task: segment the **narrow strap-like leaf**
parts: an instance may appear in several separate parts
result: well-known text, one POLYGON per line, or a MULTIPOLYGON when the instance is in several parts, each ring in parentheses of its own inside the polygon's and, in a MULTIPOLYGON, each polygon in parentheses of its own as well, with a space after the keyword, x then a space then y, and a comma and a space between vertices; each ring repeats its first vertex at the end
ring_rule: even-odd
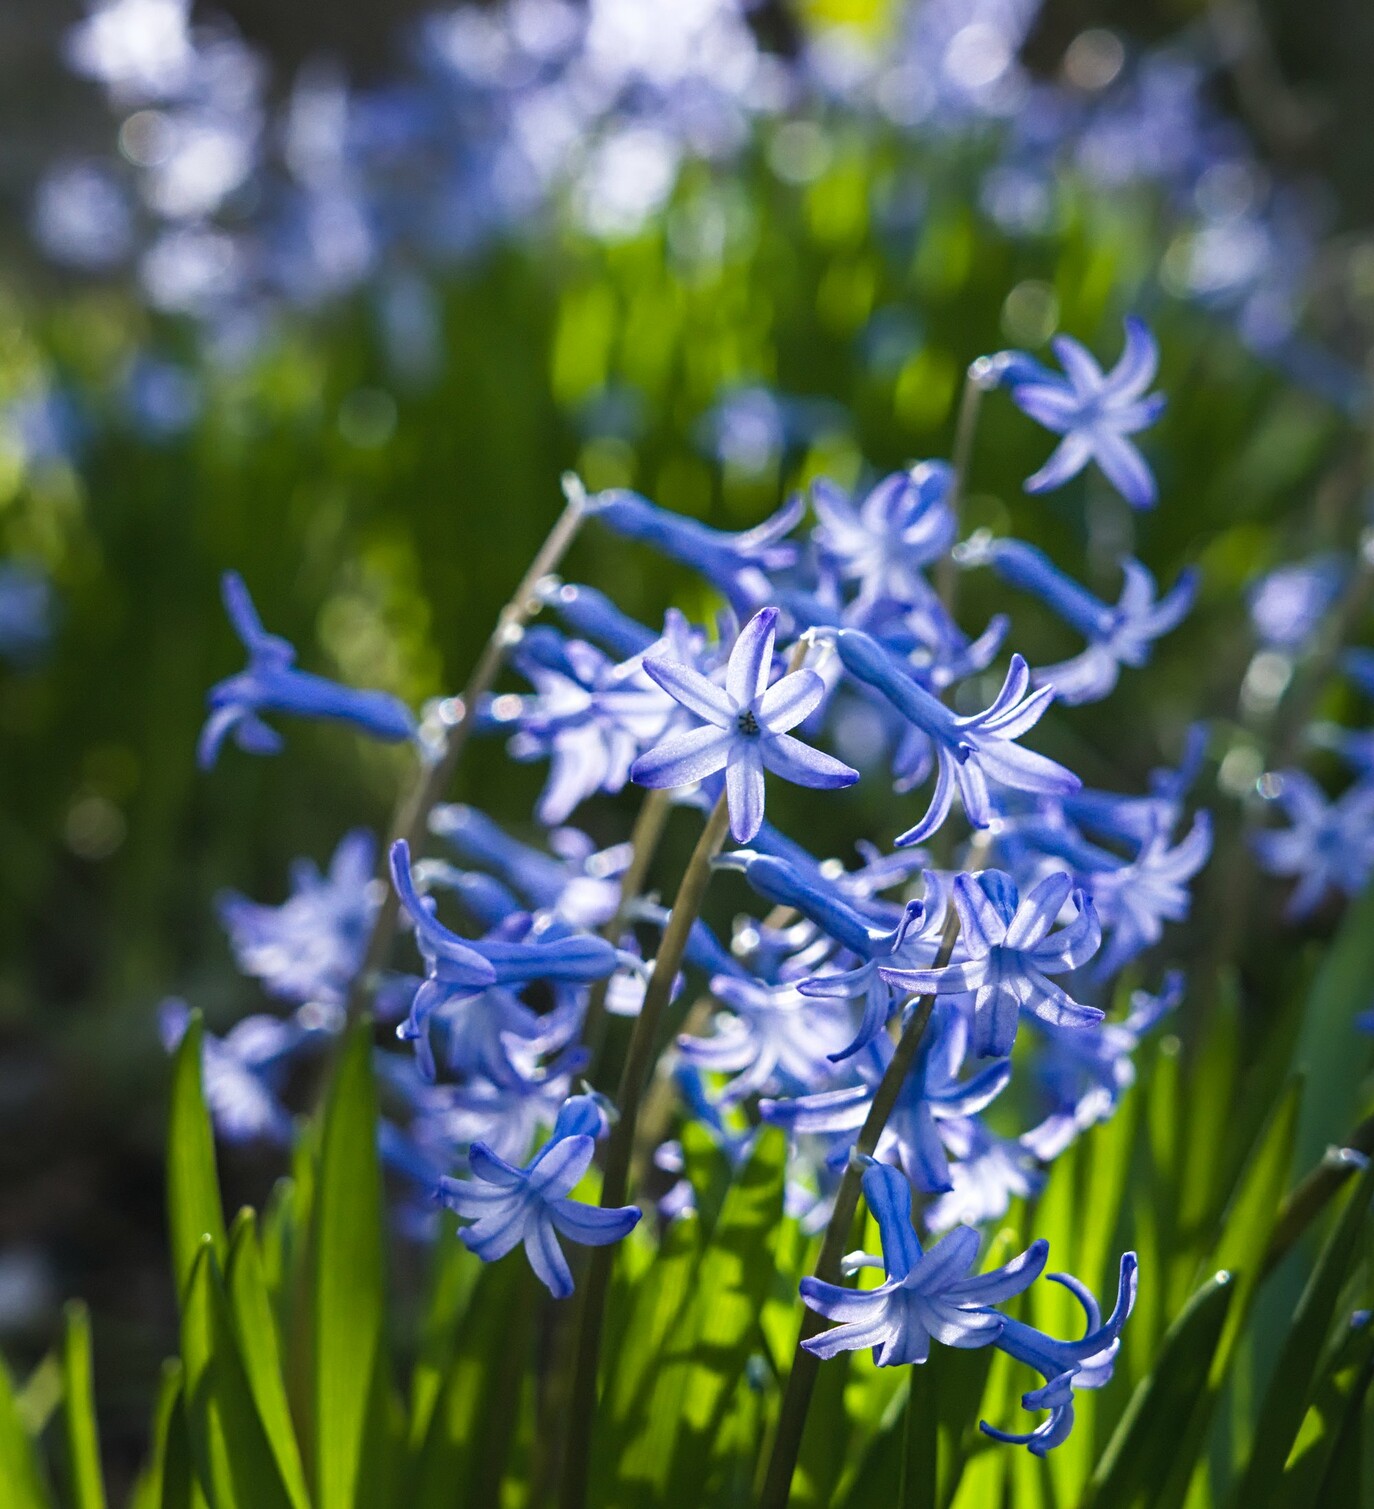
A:
POLYGON ((202 1079, 203 1026, 199 1012, 192 1012, 174 1058, 167 1149, 167 1189, 169 1226, 174 1275, 179 1299, 183 1293, 204 1237, 212 1238, 218 1260, 223 1261, 225 1253, 225 1230, 214 1150, 213 1130, 203 1096, 202 1079))
POLYGON ((75 1302, 67 1306, 64 1361, 65 1434, 72 1500, 76 1509, 105 1509, 106 1502, 100 1463, 98 1434, 95 1412, 89 1315, 84 1305, 75 1302))

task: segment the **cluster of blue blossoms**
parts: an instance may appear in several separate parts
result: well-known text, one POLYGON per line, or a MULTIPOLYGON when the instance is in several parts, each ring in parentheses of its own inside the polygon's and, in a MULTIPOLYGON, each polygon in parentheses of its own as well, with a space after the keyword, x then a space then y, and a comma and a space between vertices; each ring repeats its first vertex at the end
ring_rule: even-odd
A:
MULTIPOLYGON (((588 496, 568 482, 570 511, 694 570, 724 603, 711 632, 670 610, 659 629, 632 620, 596 589, 545 577, 536 596, 553 618, 507 636, 506 666, 529 690, 489 692, 466 712, 474 732, 506 738, 514 758, 548 763, 533 845, 471 806, 436 805, 428 815, 433 857, 395 841, 379 878, 369 835, 346 836, 326 876, 304 866, 280 908, 227 896, 220 907, 239 965, 291 1012, 251 1018, 206 1046, 206 1089, 224 1136, 286 1138, 291 1123, 281 1093, 291 1061, 340 1030, 352 1000, 368 997, 410 1052, 378 1051, 387 1101, 382 1152, 408 1191, 399 1218, 413 1234, 432 1228, 437 1201, 463 1220, 462 1240, 486 1261, 522 1246, 537 1276, 559 1298, 575 1284, 563 1244, 613 1244, 642 1219, 638 1205, 600 1207, 577 1197, 618 1108, 593 1090, 606 1016, 638 1014, 672 912, 633 884, 635 845, 600 848, 568 822, 588 800, 638 784, 652 801, 712 813, 733 842, 711 862, 716 881, 758 899, 725 936, 694 915, 673 989, 679 1034, 657 1069, 679 1106, 738 1165, 764 1123, 789 1135, 788 1211, 811 1233, 828 1223, 840 1180, 856 1155, 883 1256, 852 1255, 844 1270, 881 1265, 885 1282, 862 1291, 808 1278, 801 1299, 836 1326, 806 1342, 819 1357, 870 1346, 880 1366, 925 1362, 931 1344, 999 1347, 1044 1377, 1023 1402, 1049 1416, 1026 1434, 988 1433, 1047 1452, 1072 1428, 1074 1391, 1105 1384, 1135 1295, 1136 1259, 1127 1253, 1110 1316, 1074 1278, 1058 1274, 1086 1311, 1083 1336, 1047 1336, 999 1310, 1043 1272, 1043 1241, 1003 1266, 974 1275, 982 1228, 1042 1186, 1047 1164, 1114 1109, 1132 1082, 1134 1048, 1181 998, 1182 978, 1165 972, 1152 990, 1118 991, 1124 969, 1148 979, 1165 926, 1184 918, 1211 840, 1207 814, 1187 809, 1201 737, 1142 794, 1098 791, 1025 741, 1052 705, 1101 699, 1189 609, 1197 583, 1186 574, 1161 595, 1143 565, 1124 559, 1120 601, 1103 603, 1040 552, 1015 539, 959 538, 958 479, 949 465, 929 461, 878 480, 860 497, 821 481, 753 530, 727 534, 619 489, 588 496), (849 863, 816 855, 769 821, 766 796, 777 781, 829 794, 862 780, 894 787, 894 851, 859 842, 849 863), (958 573, 986 570, 1042 602, 1084 643, 1072 660, 1034 670, 1016 653, 997 682, 1006 618, 970 637, 952 612, 958 573), (413 938, 416 967, 361 976, 388 879, 413 938), (894 1039, 915 1022, 921 1039, 870 1158, 855 1144, 898 1052, 894 1039), (830 741, 862 769, 817 746, 830 741)), ((1152 473, 1133 439, 1159 411, 1152 337, 1132 320, 1122 361, 1107 375, 1075 341, 1057 342, 1061 375, 1016 352, 976 362, 971 380, 998 387, 1060 439, 1029 489, 1049 488, 1091 463, 1138 508, 1154 503, 1152 473)), ((241 581, 228 575, 224 595, 249 664, 213 688, 200 758, 211 765, 227 736, 251 754, 277 750, 271 714, 332 718, 385 740, 414 742, 423 772, 443 757, 442 718, 298 670, 290 646, 263 630, 241 581)), ((667 1223, 694 1203, 679 1143, 657 1146, 642 1196, 667 1223)), ((174 1039, 185 1016, 171 1006, 165 1028, 174 1039)))

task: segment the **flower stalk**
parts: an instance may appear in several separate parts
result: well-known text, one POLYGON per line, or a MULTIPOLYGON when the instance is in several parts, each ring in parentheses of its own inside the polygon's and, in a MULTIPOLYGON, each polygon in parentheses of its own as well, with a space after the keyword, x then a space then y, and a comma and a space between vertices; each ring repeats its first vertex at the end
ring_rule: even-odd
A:
MULTIPOLYGON (((820 1281, 835 1284, 841 1276, 841 1260, 848 1245, 862 1185, 864 1159, 872 1157, 914 1060, 934 1008, 934 994, 919 998, 878 1087, 843 1174, 814 1274, 820 1281)), ((786 1509, 820 1361, 802 1345, 821 1330, 825 1321, 816 1311, 805 1310, 787 1382, 759 1509, 786 1509)), ((958 914, 951 907, 934 967, 944 968, 952 956, 959 930, 958 914)))
MULTIPOLYGON (((564 477, 565 506, 506 605, 502 609, 453 712, 453 717, 434 754, 420 763, 414 782, 400 802, 383 855, 382 880, 386 880, 386 855, 395 841, 404 840, 413 851, 419 848, 429 816, 451 783, 472 728, 474 714, 493 687, 511 648, 519 641, 525 627, 542 607, 539 584, 557 569, 586 517, 586 495, 579 480, 570 474, 564 477)), ((347 996, 348 1021, 356 1021, 366 1009, 393 942, 401 903, 394 889, 387 883, 369 935, 362 963, 347 996)))
MULTIPOLYGON (((692 925, 698 919, 712 872, 712 862, 721 850, 730 824, 726 796, 722 792, 706 822, 682 878, 659 947, 631 1037, 616 1097, 619 1116, 609 1139, 602 1185, 602 1207, 622 1206, 626 1196, 639 1113, 656 1052, 660 1028, 683 959, 692 925)), ((585 1509, 605 1307, 615 1253, 609 1247, 593 1251, 584 1291, 569 1413, 570 1427, 562 1477, 561 1509, 585 1509)))

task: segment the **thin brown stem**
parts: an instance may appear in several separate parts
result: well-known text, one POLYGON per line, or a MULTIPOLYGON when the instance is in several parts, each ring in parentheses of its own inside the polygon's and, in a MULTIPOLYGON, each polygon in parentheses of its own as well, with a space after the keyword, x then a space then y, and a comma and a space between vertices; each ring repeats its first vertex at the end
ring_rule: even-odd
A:
MULTIPOLYGON (((421 764, 414 783, 400 803, 392 826, 390 843, 404 839, 416 851, 422 840, 430 813, 449 787, 470 733, 475 712, 494 685, 509 651, 542 604, 537 592, 538 584, 557 568, 585 518, 585 496, 575 479, 565 479, 566 503, 555 524, 501 613, 456 705, 452 721, 436 754, 421 764)), ((379 974, 389 956, 399 912, 399 900, 391 884, 386 884, 382 902, 374 919, 361 966, 350 987, 347 1003, 349 1021, 356 1020, 366 1008, 379 974)), ((382 855, 381 878, 387 876, 387 855, 382 855)))
MULTIPOLYGON (((661 1023, 712 873, 712 863, 722 847, 730 819, 723 791, 700 835, 674 900, 633 1030, 617 1094, 618 1118, 609 1138, 601 1197, 603 1208, 624 1205, 639 1112, 656 1052, 661 1023)), ((562 1509, 586 1509, 605 1305, 615 1254, 614 1246, 594 1248, 582 1298, 582 1310, 568 1420, 570 1424, 560 1500, 562 1509)))
MULTIPOLYGON (((647 792, 642 802, 631 832, 631 859, 621 877, 616 912, 601 932, 604 938, 618 946, 635 903, 641 896, 672 806, 671 792, 654 788, 647 792)), ((606 1002, 610 981, 609 977, 592 985, 583 1027, 583 1043, 590 1054, 593 1069, 601 1047, 606 1025, 606 1002)))
MULTIPOLYGON (((911 1068, 932 1012, 935 996, 929 995, 920 998, 901 1036, 877 1090, 842 1177, 815 1270, 816 1278, 834 1284, 841 1275, 840 1263, 849 1240, 860 1197, 864 1159, 872 1157, 911 1068)), ((820 1362, 803 1344, 821 1331, 823 1320, 809 1308, 803 1314, 793 1364, 788 1377, 759 1509, 786 1509, 820 1362)), ((950 909, 934 968, 944 968, 950 961, 958 935, 958 914, 950 909)))
MULTIPOLYGON (((979 358, 967 370, 958 408, 951 459, 952 476, 945 504, 954 516, 956 536, 961 522, 963 501, 967 490, 968 476, 983 396, 989 385, 989 371, 986 358, 979 358)), ((952 551, 943 556, 936 567, 936 588, 941 601, 947 611, 953 613, 958 567, 952 551)))

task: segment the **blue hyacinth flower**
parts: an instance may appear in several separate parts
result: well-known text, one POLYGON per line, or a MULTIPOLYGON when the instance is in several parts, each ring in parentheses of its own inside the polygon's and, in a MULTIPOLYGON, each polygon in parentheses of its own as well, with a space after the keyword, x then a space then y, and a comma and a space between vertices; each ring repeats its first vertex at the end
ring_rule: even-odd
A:
POLYGON ((1002 380, 1011 388, 1013 401, 1034 421, 1064 437, 1045 465, 1024 483, 1027 492, 1038 493, 1059 488, 1093 460, 1120 494, 1135 508, 1152 507, 1157 500, 1156 482, 1148 465, 1129 437, 1156 422, 1166 402, 1161 394, 1145 396, 1158 368, 1158 351, 1153 337, 1140 319, 1127 318, 1124 354, 1110 373, 1105 374, 1085 347, 1069 336, 1059 337, 1051 344, 1064 370, 1062 375, 1037 365, 1033 369, 1017 364, 1008 367, 1002 380))
POLYGON ((833 634, 833 642, 846 669, 858 680, 879 690, 899 713, 928 740, 937 772, 935 791, 925 817, 895 841, 900 847, 920 842, 938 830, 948 815, 957 789, 969 822, 978 829, 988 826, 993 816, 988 783, 1035 795, 1064 797, 1082 784, 1074 773, 1043 755, 1021 748, 1016 741, 1038 722, 1055 694, 1051 686, 1029 694, 1030 672, 1023 658, 1014 654, 1004 683, 993 703, 980 714, 957 716, 918 682, 905 665, 875 639, 859 630, 847 629, 833 634))
POLYGON ((881 1233, 882 1259, 859 1253, 843 1260, 846 1272, 869 1266, 883 1266, 887 1280, 875 1290, 851 1290, 809 1277, 801 1281, 801 1297, 810 1308, 839 1325, 802 1343, 806 1349, 822 1359, 871 1346, 878 1367, 927 1361, 931 1339, 950 1347, 975 1348, 995 1343, 1007 1321, 992 1306, 1022 1293, 1042 1272, 1049 1245, 1040 1240, 1006 1265, 978 1276, 968 1276, 981 1244, 978 1233, 970 1227, 958 1227, 925 1253, 912 1224, 910 1184, 898 1170, 875 1162, 864 1172, 864 1195, 881 1233))
POLYGON ((1292 769, 1281 772, 1274 801, 1289 820, 1290 827, 1257 833, 1251 841, 1260 867, 1272 875, 1296 878, 1297 883, 1285 907, 1285 915, 1294 922, 1308 916, 1331 891, 1352 897, 1364 889, 1374 871, 1374 783, 1355 783, 1337 800, 1329 800, 1315 781, 1301 770, 1292 769))
POLYGON ((811 501, 819 522, 813 538, 842 580, 858 583, 862 602, 919 603, 933 594, 921 571, 943 556, 953 542, 957 526, 947 503, 953 470, 944 462, 923 462, 908 470, 890 474, 875 485, 857 508, 836 485, 821 479, 812 484, 811 501))
MULTIPOLYGON (((877 1155, 900 1165, 914 1186, 929 1194, 952 1190, 951 1170, 940 1130, 946 1122, 966 1118, 986 1108, 1010 1082, 1011 1066, 1002 1059, 965 1080, 959 1078, 969 1043, 968 1023, 957 1005, 943 1001, 935 1007, 915 1058, 879 1140, 877 1155)), ((759 1104, 762 1119, 785 1128, 792 1136, 821 1135, 837 1139, 835 1161, 842 1161, 868 1116, 880 1080, 895 1052, 890 1039, 879 1034, 859 1068, 864 1077, 859 1084, 783 1100, 764 1100, 759 1104)))
POLYGON ((1062 571, 1039 549, 1018 540, 1001 539, 963 551, 963 564, 988 563, 1003 580, 1035 595, 1089 642, 1086 650, 1071 659, 1036 670, 1032 679, 1037 686, 1052 685, 1059 701, 1073 706, 1104 698, 1115 688, 1122 665, 1137 668, 1146 664, 1154 641, 1177 626, 1191 609, 1200 579, 1197 570, 1182 571, 1170 591, 1158 598, 1153 575, 1137 561, 1127 560, 1121 565, 1125 579, 1120 599, 1114 607, 1103 602, 1062 571))
POLYGON ((891 983, 916 994, 973 994, 973 1045, 976 1055, 1004 1057, 1011 1052, 1022 1010, 1059 1027, 1090 1027, 1104 1019, 1101 1010, 1079 1004, 1048 977, 1077 969, 1097 952, 1102 937, 1092 900, 1062 871, 1045 878, 1022 901, 1012 877, 994 869, 956 877, 952 899, 961 919, 959 960, 944 967, 910 970, 885 967, 881 973, 891 983), (1051 932, 1070 894, 1077 914, 1067 926, 1051 932))
POLYGON ((586 498, 586 511, 616 533, 649 545, 665 556, 690 566, 726 594, 741 615, 757 606, 767 594, 769 575, 794 565, 799 555, 798 545, 786 539, 805 513, 805 501, 799 496, 791 499, 771 517, 751 530, 731 534, 658 507, 642 496, 626 489, 608 489, 586 498))
POLYGON ((605 1209, 568 1198, 590 1167, 597 1138, 605 1130, 605 1113, 594 1097, 583 1095, 565 1101, 548 1143, 522 1168, 501 1158, 482 1142, 473 1143, 468 1155, 471 1180, 442 1179, 436 1194, 443 1204, 473 1223, 458 1233, 465 1245, 485 1262, 495 1261, 522 1243, 533 1270, 555 1298, 566 1299, 573 1291, 573 1278, 558 1237, 584 1245, 603 1246, 622 1239, 638 1223, 642 1212, 635 1206, 605 1209))
POLYGON ((1022 1395, 1022 1405, 1029 1410, 1049 1409, 1050 1417, 1030 1433, 1009 1433, 980 1422, 984 1434, 1006 1443, 1027 1445, 1034 1454, 1042 1457, 1069 1437, 1074 1421, 1073 1392, 1103 1387, 1111 1378, 1123 1328, 1133 1308, 1137 1287, 1138 1263, 1133 1251, 1121 1257, 1117 1298, 1112 1314, 1103 1322, 1097 1301, 1082 1283, 1066 1273, 1047 1276, 1069 1290, 1082 1305, 1086 1319, 1085 1335, 1079 1340, 1067 1342, 1053 1338, 1018 1320, 1007 1318, 995 1342, 998 1348, 1039 1371, 1046 1381, 1042 1387, 1022 1395))
POLYGON ((807 746, 787 733, 817 708, 826 690, 821 677, 807 668, 791 672, 770 686, 777 608, 761 608, 740 631, 726 666, 723 688, 686 664, 646 657, 643 668, 659 686, 705 725, 672 735, 636 760, 630 772, 635 782, 655 789, 694 784, 724 769, 731 832, 737 842, 748 843, 758 832, 764 817, 764 769, 805 787, 839 789, 858 781, 858 773, 835 758, 807 746))
POLYGON ((214 685, 207 696, 210 712, 198 741, 197 760, 202 769, 213 767, 223 740, 231 734, 239 748, 254 754, 275 754, 282 748, 282 737, 261 719, 266 712, 342 721, 380 740, 396 742, 414 737, 416 726, 412 712, 397 698, 383 691, 354 689, 295 667, 296 652, 287 640, 265 632, 243 580, 234 572, 226 572, 222 579, 223 601, 234 629, 249 655, 247 669, 214 685))
POLYGON ((260 980, 270 994, 288 1001, 342 1003, 361 964, 378 902, 372 888, 377 842, 367 830, 355 830, 341 839, 325 876, 311 861, 297 861, 291 869, 292 895, 278 907, 259 904, 231 891, 222 894, 215 903, 241 972, 260 980))

